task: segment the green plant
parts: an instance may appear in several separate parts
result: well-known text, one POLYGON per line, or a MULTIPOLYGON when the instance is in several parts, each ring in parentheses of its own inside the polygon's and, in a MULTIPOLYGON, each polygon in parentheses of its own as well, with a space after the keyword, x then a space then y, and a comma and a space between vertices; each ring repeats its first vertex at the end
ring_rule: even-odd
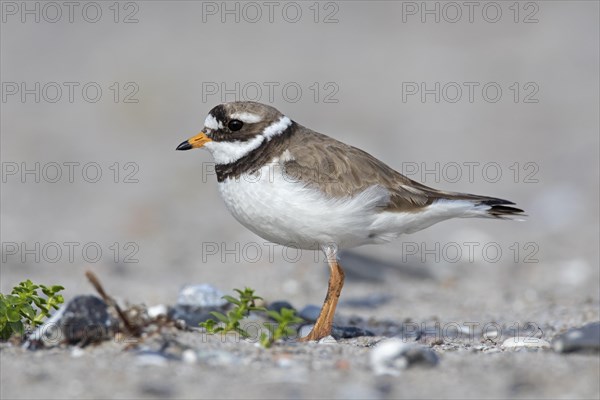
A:
POLYGON ((268 316, 275 320, 278 324, 273 324, 265 323, 269 327, 270 335, 266 333, 262 332, 260 339, 261 344, 266 348, 268 348, 277 340, 291 336, 295 333, 293 328, 288 325, 304 322, 302 318, 296 316, 295 310, 286 308, 282 308, 280 312, 270 310, 266 312, 268 316))
POLYGON ((58 309, 60 304, 64 302, 63 296, 57 293, 65 289, 58 285, 49 286, 32 284, 31 280, 26 280, 13 288, 11 294, 5 295, 0 293, 0 339, 7 340, 14 334, 23 335, 25 328, 25 324, 35 327, 42 324, 43 320, 48 316, 52 309, 58 309), (42 297, 38 293, 39 288, 46 297, 42 297))
POLYGON ((210 319, 204 322, 200 323, 201 327, 205 328, 207 332, 212 334, 217 333, 237 332, 244 338, 249 337, 248 333, 240 327, 240 321, 248 315, 250 311, 266 311, 265 307, 257 307, 255 304, 256 300, 262 300, 262 298, 254 295, 254 290, 245 287, 244 292, 238 289, 234 289, 239 295, 239 299, 227 295, 222 297, 234 306, 226 315, 219 312, 211 312, 212 315, 220 321, 223 325, 219 325, 216 321, 210 319))
POLYGON ((262 312, 276 321, 277 324, 269 323, 264 324, 269 330, 270 334, 262 333, 260 337, 260 344, 267 348, 271 346, 275 341, 293 334, 294 330, 289 325, 304 321, 296 315, 294 310, 282 308, 280 312, 268 310, 264 307, 256 306, 256 300, 262 300, 262 298, 254 294, 254 290, 246 287, 244 290, 234 289, 239 295, 238 299, 231 296, 224 296, 222 297, 234 306, 226 315, 219 312, 210 312, 218 321, 210 319, 199 324, 210 334, 236 332, 246 339, 251 335, 241 327, 240 322, 249 315, 250 311, 262 312))

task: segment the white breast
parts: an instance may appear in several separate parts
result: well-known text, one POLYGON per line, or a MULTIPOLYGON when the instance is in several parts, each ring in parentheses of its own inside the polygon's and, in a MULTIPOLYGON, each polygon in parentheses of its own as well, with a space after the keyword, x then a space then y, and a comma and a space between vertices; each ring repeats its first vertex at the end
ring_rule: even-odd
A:
POLYGON ((219 184, 220 192, 229 210, 236 219, 250 230, 267 240, 284 245, 304 249, 319 249, 323 244, 336 243, 340 248, 357 246, 362 244, 379 242, 378 238, 373 236, 369 228, 377 218, 376 207, 385 204, 389 196, 387 190, 379 186, 373 186, 353 198, 330 199, 318 190, 306 187, 301 183, 283 174, 280 161, 276 159, 253 174, 247 174, 235 179, 229 178, 219 184))

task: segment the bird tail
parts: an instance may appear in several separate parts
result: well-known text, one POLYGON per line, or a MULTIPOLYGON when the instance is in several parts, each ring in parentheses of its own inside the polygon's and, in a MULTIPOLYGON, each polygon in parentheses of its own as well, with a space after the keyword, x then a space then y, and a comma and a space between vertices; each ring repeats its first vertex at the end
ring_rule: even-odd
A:
POLYGON ((516 203, 510 201, 501 199, 493 198, 494 199, 484 200, 476 204, 476 208, 485 208, 485 212, 488 217, 492 218, 514 220, 521 220, 527 216, 522 209, 512 206, 516 203))
POLYGON ((451 196, 445 196, 447 200, 467 201, 473 205, 467 212, 466 210, 464 217, 479 217, 500 219, 513 220, 523 220, 523 217, 527 216, 521 208, 514 207, 515 203, 511 201, 498 198, 461 193, 452 193, 451 196))

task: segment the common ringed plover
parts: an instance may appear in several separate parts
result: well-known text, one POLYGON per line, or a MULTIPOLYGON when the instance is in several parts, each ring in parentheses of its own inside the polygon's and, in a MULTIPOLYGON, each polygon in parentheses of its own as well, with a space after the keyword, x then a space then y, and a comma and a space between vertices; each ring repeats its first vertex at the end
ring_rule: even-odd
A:
POLYGON ((311 332, 302 340, 318 340, 330 334, 335 310, 344 283, 344 273, 337 257, 338 250, 364 245, 387 242, 405 233, 413 233, 450 218, 479 217, 499 219, 512 219, 523 215, 523 210, 511 206, 513 202, 498 198, 437 190, 407 178, 368 153, 300 125, 269 105, 245 101, 225 103, 214 107, 205 119, 204 128, 200 133, 180 144, 176 150, 186 150, 203 147, 212 153, 220 193, 229 211, 241 224, 268 241, 301 249, 322 250, 327 258, 330 270, 328 289, 320 314, 311 332))

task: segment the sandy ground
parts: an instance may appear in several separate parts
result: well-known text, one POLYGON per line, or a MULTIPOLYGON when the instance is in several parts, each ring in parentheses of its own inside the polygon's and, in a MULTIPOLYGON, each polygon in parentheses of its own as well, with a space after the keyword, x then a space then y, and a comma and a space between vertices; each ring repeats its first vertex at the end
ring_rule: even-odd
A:
MULTIPOLYGON (((0 289, 3 294, 22 279, 66 286, 65 298, 94 292, 83 276, 86 269, 94 269, 111 294, 129 303, 173 304, 182 285, 208 282, 226 292, 249 285, 267 300, 287 300, 297 307, 320 303, 326 291, 327 270, 320 255, 273 247, 238 224, 227 212, 219 197, 208 153, 173 151, 180 142, 198 132, 209 109, 223 100, 246 98, 271 103, 294 120, 370 152, 393 167, 430 186, 512 199, 530 215, 526 222, 451 220, 383 246, 367 246, 341 258, 348 274, 338 315, 381 321, 454 324, 539 326, 546 341, 567 329, 600 319, 599 220, 599 3, 583 1, 521 2, 517 11, 503 2, 498 22, 487 2, 477 3, 471 23, 467 7, 456 22, 446 3, 428 2, 440 16, 422 14, 421 2, 334 2, 321 4, 317 15, 312 3, 297 3, 302 13, 298 21, 288 3, 278 3, 270 23, 267 5, 260 3, 261 17, 254 21, 253 5, 231 2, 233 14, 224 13, 219 2, 138 1, 121 5, 118 15, 103 2, 97 23, 91 7, 81 3, 70 22, 66 5, 57 21, 53 10, 38 3, 40 21, 22 14, 21 3, 3 2, 1 33, 1 227, 2 256, 0 289), (378 296, 386 301, 365 307, 365 302, 378 296)), ((0 347, 1 398, 128 398, 151 397, 198 398, 390 398, 409 397, 432 398, 599 398, 599 355, 560 355, 548 350, 521 352, 476 350, 481 342, 448 338, 445 345, 433 346, 442 358, 435 369, 411 368, 397 377, 375 376, 368 363, 372 342, 352 338, 333 345, 285 344, 266 351, 246 343, 202 342, 193 331, 178 339, 199 351, 219 351, 236 357, 217 361, 201 358, 195 365, 173 360, 164 365, 147 365, 113 341, 75 353, 70 349, 30 352, 7 346, 0 347)))

